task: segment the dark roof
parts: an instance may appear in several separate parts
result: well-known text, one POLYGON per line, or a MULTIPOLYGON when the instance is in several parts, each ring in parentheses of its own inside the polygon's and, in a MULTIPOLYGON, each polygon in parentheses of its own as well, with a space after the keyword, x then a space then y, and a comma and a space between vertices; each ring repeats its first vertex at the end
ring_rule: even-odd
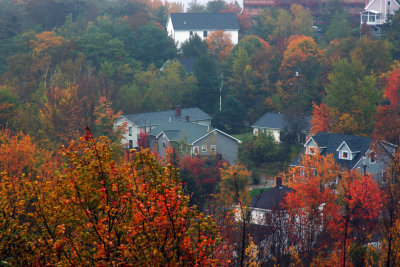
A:
POLYGON ((170 122, 168 121, 161 124, 149 132, 149 135, 158 136, 162 131, 166 135, 169 141, 178 141, 182 140, 186 143, 190 144, 203 136, 205 136, 208 132, 213 130, 214 128, 194 123, 178 120, 173 120, 173 118, 170 122))
POLYGON ((189 73, 193 73, 194 71, 194 65, 196 58, 192 57, 181 57, 183 58, 179 58, 178 60, 185 68, 188 74, 189 73))
POLYGON ((176 30, 239 30, 239 25, 235 13, 171 13, 170 15, 173 27, 176 30))
POLYGON ((261 128, 278 129, 283 130, 289 124, 290 120, 300 120, 304 119, 304 130, 309 130, 311 126, 311 117, 307 116, 303 116, 297 115, 292 116, 279 113, 273 113, 269 112, 265 114, 251 126, 254 127, 261 128))
MULTIPOLYGON (((340 167, 347 169, 352 169, 370 147, 372 140, 372 138, 367 137, 347 135, 321 132, 311 138, 317 143, 317 144, 321 151, 321 155, 325 155, 332 154, 335 160, 340 167), (337 150, 344 141, 352 152, 357 152, 353 159, 349 160, 339 159, 339 154, 337 150)), ((291 165, 298 166, 300 157, 305 152, 305 147, 303 152, 299 154, 291 164, 291 165)))
POLYGON ((253 195, 251 206, 253 208, 267 209, 270 210, 276 209, 278 210, 282 208, 281 204, 283 203, 283 200, 287 193, 291 192, 293 190, 285 186, 278 186, 280 187, 275 187, 254 196, 253 195))
POLYGON ((195 107, 196 108, 185 108, 181 109, 181 116, 176 116, 176 112, 174 108, 174 110, 161 111, 157 112, 153 112, 134 114, 128 114, 122 115, 137 126, 139 127, 150 126, 154 126, 159 125, 165 122, 168 122, 169 118, 181 120, 185 120, 187 115, 189 117, 189 121, 193 122, 205 120, 211 120, 211 117, 199 108, 195 107))

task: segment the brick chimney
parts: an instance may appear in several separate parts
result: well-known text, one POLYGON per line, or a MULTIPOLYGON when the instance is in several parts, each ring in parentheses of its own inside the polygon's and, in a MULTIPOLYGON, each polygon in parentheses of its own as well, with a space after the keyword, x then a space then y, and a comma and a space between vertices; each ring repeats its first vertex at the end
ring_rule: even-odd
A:
POLYGON ((276 187, 279 187, 277 188, 282 187, 282 177, 277 176, 276 179, 276 187))
POLYGON ((189 116, 190 115, 186 115, 185 118, 185 119, 188 123, 190 118, 189 116))
POLYGON ((180 117, 181 115, 181 106, 180 105, 176 105, 175 110, 175 116, 180 117))

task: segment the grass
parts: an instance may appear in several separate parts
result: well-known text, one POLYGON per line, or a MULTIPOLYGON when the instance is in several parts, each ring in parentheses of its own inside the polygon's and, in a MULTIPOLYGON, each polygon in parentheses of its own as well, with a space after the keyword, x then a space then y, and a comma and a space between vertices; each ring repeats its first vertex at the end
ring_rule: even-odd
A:
POLYGON ((250 194, 252 197, 258 194, 269 190, 273 188, 271 187, 267 187, 269 188, 256 188, 250 191, 250 194))
POLYGON ((241 141, 243 141, 252 137, 253 135, 253 133, 251 132, 246 132, 248 133, 234 134, 232 136, 241 141))

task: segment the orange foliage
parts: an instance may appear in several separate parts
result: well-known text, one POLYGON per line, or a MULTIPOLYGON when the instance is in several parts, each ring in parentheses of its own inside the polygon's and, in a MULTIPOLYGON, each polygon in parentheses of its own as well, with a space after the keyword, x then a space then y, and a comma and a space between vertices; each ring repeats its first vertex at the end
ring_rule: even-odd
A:
POLYGON ((231 35, 220 30, 217 31, 213 32, 208 36, 206 40, 207 42, 211 52, 215 54, 220 60, 225 60, 234 46, 231 40, 231 35))
POLYGON ((365 176, 356 171, 344 171, 339 168, 331 155, 325 156, 304 154, 300 160, 300 167, 291 168, 285 176, 288 185, 294 190, 285 197, 286 206, 291 220, 289 227, 290 235, 297 246, 297 251, 303 254, 305 259, 309 261, 314 257, 314 264, 333 264, 341 266, 349 263, 348 255, 351 244, 355 242, 365 242, 369 241, 371 231, 376 224, 383 207, 384 194, 379 188, 377 184, 370 175, 365 176), (324 255, 322 260, 319 255, 324 255), (318 242, 314 245, 318 237, 318 242))
POLYGON ((383 98, 389 100, 387 104, 380 105, 377 112, 375 128, 373 134, 374 138, 391 142, 395 144, 398 144, 400 133, 400 67, 399 67, 392 71, 387 74, 386 83, 383 98))
POLYGON ((84 114, 84 98, 78 96, 78 85, 71 85, 66 88, 52 87, 47 91, 47 102, 41 110, 41 114, 44 124, 47 125, 49 132, 47 133, 49 138, 58 141, 69 142, 73 137, 77 136, 79 129, 83 129, 86 124, 86 114, 84 114))
POLYGON ((328 107, 323 103, 319 106, 317 104, 313 103, 313 112, 311 118, 311 122, 312 126, 310 130, 312 134, 316 134, 319 132, 330 132, 330 128, 329 115, 328 107))
POLYGON ((32 51, 34 55, 39 55, 43 53, 44 51, 61 46, 64 42, 64 38, 60 36, 57 36, 54 31, 47 31, 35 35, 36 39, 30 41, 32 51))
MULTIPOLYGON (((17 172, 1 172, 0 187, 0 204, 2 211, 0 217, 0 254, 2 259, 13 265, 76 265, 83 266, 96 265, 107 266, 111 265, 154 266, 218 266, 228 264, 225 258, 221 259, 226 247, 220 240, 216 226, 211 217, 206 216, 189 206, 189 197, 183 194, 183 190, 175 168, 171 165, 165 166, 146 150, 135 152, 130 162, 117 162, 112 159, 113 153, 110 147, 110 141, 104 137, 98 138, 81 138, 62 150, 65 161, 57 171, 32 179, 17 172), (21 181, 16 183, 15 178, 21 181)), ((30 148, 24 143, 26 149, 30 148)))

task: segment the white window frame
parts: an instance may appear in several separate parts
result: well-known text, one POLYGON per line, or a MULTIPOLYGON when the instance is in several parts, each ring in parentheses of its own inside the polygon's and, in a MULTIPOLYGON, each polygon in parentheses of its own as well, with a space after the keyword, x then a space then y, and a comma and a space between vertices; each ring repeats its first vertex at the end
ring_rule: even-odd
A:
POLYGON ((341 151, 341 159, 349 160, 349 154, 351 154, 347 151, 341 151), (347 156, 347 157, 344 156, 345 152, 347 156))
POLYGON ((217 150, 216 149, 216 145, 211 145, 210 148, 211 153, 212 152, 216 152, 217 150))
POLYGON ((166 142, 164 141, 163 140, 162 145, 162 146, 165 151, 166 147, 166 142))
POLYGON ((202 152, 207 152, 207 145, 202 145, 202 152))
POLYGON ((132 127, 129 127, 128 130, 128 136, 132 136, 132 127))
POLYGON ((306 150, 307 154, 311 155, 315 155, 316 151, 316 147, 312 146, 307 146, 307 152, 306 150))

